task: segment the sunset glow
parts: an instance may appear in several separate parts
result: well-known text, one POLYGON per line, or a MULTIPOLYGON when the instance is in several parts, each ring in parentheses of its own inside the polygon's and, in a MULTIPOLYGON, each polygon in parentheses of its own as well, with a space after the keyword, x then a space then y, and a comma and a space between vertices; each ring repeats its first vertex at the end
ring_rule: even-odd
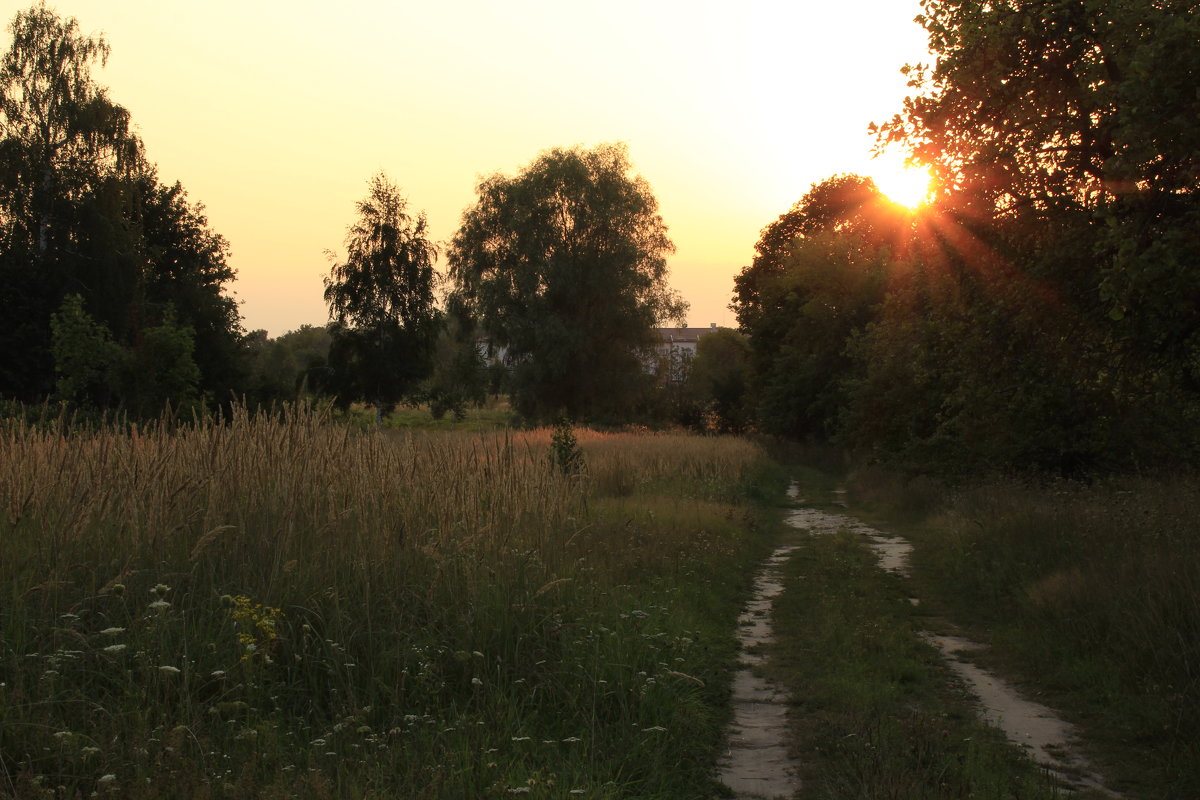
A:
MULTIPOLYGON (((515 173, 548 148, 624 141, 636 171, 651 184, 676 250, 670 261, 670 283, 691 305, 691 324, 736 325, 729 303, 734 275, 750 262, 760 230, 824 178, 839 173, 872 174, 870 123, 891 118, 909 90, 901 66, 928 59, 925 33, 912 20, 921 11, 918 0, 863 0, 816 6, 755 0, 734 8, 725 3, 623 0, 571 3, 519 0, 501 5, 475 0, 420 5, 354 0, 336 6, 314 2, 218 0, 199 4, 164 0, 50 0, 58 14, 77 17, 82 32, 105 35, 112 55, 93 75, 130 114, 164 183, 181 181, 192 201, 205 204, 210 224, 230 242, 245 326, 279 335, 304 323, 321 324, 327 319, 321 280, 328 270, 325 250, 339 250, 369 176, 385 170, 416 210, 426 210, 433 238, 445 243, 455 231, 482 175, 515 173)), ((33 0, 0 0, 4 23, 33 0)))
POLYGON ((880 192, 893 202, 908 209, 916 209, 928 200, 931 190, 931 175, 927 168, 916 166, 909 166, 898 160, 880 160, 873 168, 870 174, 880 192))

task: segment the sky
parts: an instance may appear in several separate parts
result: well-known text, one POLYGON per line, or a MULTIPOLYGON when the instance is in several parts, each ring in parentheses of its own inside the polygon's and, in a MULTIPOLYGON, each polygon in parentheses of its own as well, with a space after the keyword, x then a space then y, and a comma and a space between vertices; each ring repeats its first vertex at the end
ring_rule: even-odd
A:
MULTIPOLYGON (((92 75, 131 116, 163 183, 181 182, 192 201, 204 204, 211 228, 229 240, 237 280, 232 284, 247 330, 266 329, 271 336, 327 320, 321 279, 329 272, 328 250, 343 256, 345 234, 372 175, 383 170, 408 199, 411 211, 425 211, 433 239, 449 242, 482 177, 498 172, 513 176, 546 148, 625 141, 636 172, 650 182, 675 245, 669 284, 690 303, 689 325, 737 325, 729 306, 733 279, 750 261, 760 230, 794 205, 813 183, 839 173, 877 171, 867 126, 897 113, 908 90, 900 67, 929 59, 925 34, 912 20, 920 11, 918 0, 773 1, 577 0, 390 0, 203 0, 47 0, 61 16, 76 17, 84 34, 103 34, 112 49, 108 63, 92 75)), ((0 12, 6 22, 31 3, 0 0, 0 12)))

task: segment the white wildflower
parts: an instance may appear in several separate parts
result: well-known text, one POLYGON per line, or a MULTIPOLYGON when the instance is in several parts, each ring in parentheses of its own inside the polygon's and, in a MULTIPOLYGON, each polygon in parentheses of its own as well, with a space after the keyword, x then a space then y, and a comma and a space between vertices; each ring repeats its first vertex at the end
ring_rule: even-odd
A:
POLYGON ((113 644, 115 645, 110 645, 103 648, 103 652, 114 653, 118 653, 126 649, 128 645, 122 644, 113 644))
POLYGON ((167 674, 172 675, 180 673, 180 669, 173 666, 165 665, 158 668, 161 674, 167 674))
POLYGON ((100 631, 100 635, 116 635, 122 633, 126 630, 124 627, 110 627, 100 631))

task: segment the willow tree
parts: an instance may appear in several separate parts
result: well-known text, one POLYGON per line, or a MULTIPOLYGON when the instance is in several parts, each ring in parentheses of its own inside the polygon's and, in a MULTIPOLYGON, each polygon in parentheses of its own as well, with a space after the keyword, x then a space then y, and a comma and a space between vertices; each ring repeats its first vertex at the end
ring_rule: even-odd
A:
POLYGON ((606 144, 592 148, 553 149, 543 153, 516 176, 494 174, 478 184, 478 201, 466 211, 447 255, 457 299, 473 310, 492 346, 502 348, 512 372, 512 399, 517 410, 529 419, 546 419, 562 414, 575 418, 626 418, 646 385, 645 358, 656 342, 656 326, 681 318, 687 307, 667 285, 667 255, 674 251, 649 183, 634 174, 624 145, 606 144))
POLYGON ((357 204, 359 219, 348 228, 345 260, 335 260, 325 281, 324 297, 330 312, 332 342, 328 360, 334 371, 339 401, 345 405, 354 400, 367 400, 376 407, 377 420, 416 388, 431 370, 431 357, 440 323, 434 297, 436 248, 427 237, 427 221, 423 212, 412 218, 407 211, 407 202, 382 172, 370 178, 368 196, 357 204))

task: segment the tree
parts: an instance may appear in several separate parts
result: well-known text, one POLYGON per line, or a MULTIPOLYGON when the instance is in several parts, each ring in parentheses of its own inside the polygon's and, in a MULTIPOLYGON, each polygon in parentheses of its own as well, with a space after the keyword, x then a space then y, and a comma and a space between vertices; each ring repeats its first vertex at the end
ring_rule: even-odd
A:
MULTIPOLYGON (((133 133, 130 115, 92 78, 91 67, 104 64, 110 50, 102 37, 83 36, 75 19, 62 19, 41 3, 13 17, 11 46, 0 60, 0 305, 12 311, 8 324, 0 328, 0 393, 35 402, 49 395, 56 383, 51 316, 63 310, 66 297, 78 294, 90 320, 124 350, 137 351, 154 330, 174 327, 193 330, 200 385, 189 388, 226 395, 239 385, 244 351, 238 306, 223 290, 234 274, 227 264, 228 245, 209 229, 201 207, 190 205, 181 186, 163 187, 145 157, 141 140, 133 133)), ((142 406, 142 400, 122 397, 119 392, 107 395, 107 403, 142 406)))
POLYGON ((432 352, 441 322, 434 298, 436 247, 426 237, 427 221, 423 212, 414 219, 406 213, 407 202, 382 172, 370 179, 368 197, 357 204, 359 220, 348 228, 346 260, 332 264, 323 295, 330 309, 332 343, 329 358, 335 372, 342 404, 362 398, 375 404, 377 420, 416 387, 430 373, 432 352))
POLYGON ((332 342, 327 326, 318 327, 306 324, 275 339, 268 339, 265 331, 255 331, 247 336, 251 357, 253 395, 259 402, 294 401, 301 393, 320 394, 325 390, 329 378, 328 355, 332 342))
POLYGON ((1180 379, 1200 389, 1200 373, 1178 366, 1200 360, 1200 242, 1194 234, 1200 213, 1200 99, 1194 91, 1200 77, 1200 9, 1194 0, 1006 0, 984 3, 960 0, 925 0, 921 22, 929 32, 937 66, 908 68, 916 94, 906 101, 904 111, 879 129, 883 141, 905 144, 921 161, 938 167, 941 185, 975 196, 975 213, 988 217, 1027 215, 1040 221, 1074 214, 1074 225, 1088 228, 1094 251, 1088 271, 1099 280, 1087 289, 1116 324, 1110 333, 1140 350, 1139 358, 1161 360, 1163 369, 1183 370, 1180 379))
POLYGON ((608 144, 589 149, 577 148, 547 150, 515 177, 496 174, 479 183, 477 203, 465 212, 447 257, 457 297, 474 311, 493 347, 503 347, 512 370, 513 405, 523 416, 535 420, 625 417, 648 379, 643 364, 655 341, 655 326, 681 318, 687 307, 667 285, 666 255, 674 251, 648 182, 633 175, 625 146, 608 144))
POLYGON ((844 351, 851 336, 871 320, 885 288, 884 276, 890 259, 905 252, 912 233, 912 219, 883 197, 868 178, 843 174, 814 185, 792 209, 762 231, 755 259, 735 280, 734 306, 743 332, 750 338, 753 401, 760 427, 767 432, 799 438, 828 438, 833 432, 843 401, 839 380, 850 364, 844 351))
POLYGON ((117 380, 117 372, 124 352, 112 339, 108 330, 94 321, 83 306, 83 299, 78 295, 69 295, 58 312, 51 317, 52 347, 55 364, 56 382, 55 393, 61 400, 105 407, 117 380))
MULTIPOLYGON (((941 431, 965 438, 967 429, 989 432, 1026 430, 1065 431, 1061 436, 1031 433, 1045 449, 1041 462, 1123 463, 1196 451, 1200 428, 1200 241, 1195 232, 1200 219, 1200 96, 1200 8, 1193 0, 924 0, 922 17, 937 63, 907 68, 915 91, 899 115, 879 129, 882 142, 901 144, 939 172, 943 209, 953 208, 958 241, 986 245, 981 253, 958 252, 954 290, 970 325, 958 331, 926 329, 925 341, 942 341, 961 370, 937 414, 941 431), (1012 388, 1003 404, 994 396, 999 373, 1012 388), (1007 352, 1016 340, 1026 342, 1017 354, 1007 352)), ((1015 434, 1002 450, 1011 454, 1029 450, 1015 434)), ((892 330, 917 330, 893 317, 892 330)), ((871 336, 876 345, 888 340, 881 328, 871 336)))
MULTIPOLYGON (((113 184, 143 168, 141 141, 131 133, 128 112, 111 101, 90 76, 90 65, 107 59, 108 47, 103 38, 82 36, 74 19, 63 20, 42 3, 15 15, 10 25, 12 43, 0 62, 0 301, 14 314, 0 337, 0 349, 13 356, 0 374, 0 392, 28 399, 43 397, 53 388, 54 376, 49 321, 68 293, 82 294, 101 323, 112 329, 107 307, 95 301, 88 289, 76 280, 80 223, 99 194, 111 199, 118 192, 113 184)), ((90 286, 118 285, 109 268, 132 250, 127 239, 108 249, 109 257, 90 266, 90 286)))
POLYGON ((751 376, 750 371, 751 348, 747 337, 737 331, 722 329, 701 337, 697 343, 696 353, 687 376, 687 392, 704 411, 707 425, 724 432, 741 432, 749 426, 750 419, 747 398, 751 376))

